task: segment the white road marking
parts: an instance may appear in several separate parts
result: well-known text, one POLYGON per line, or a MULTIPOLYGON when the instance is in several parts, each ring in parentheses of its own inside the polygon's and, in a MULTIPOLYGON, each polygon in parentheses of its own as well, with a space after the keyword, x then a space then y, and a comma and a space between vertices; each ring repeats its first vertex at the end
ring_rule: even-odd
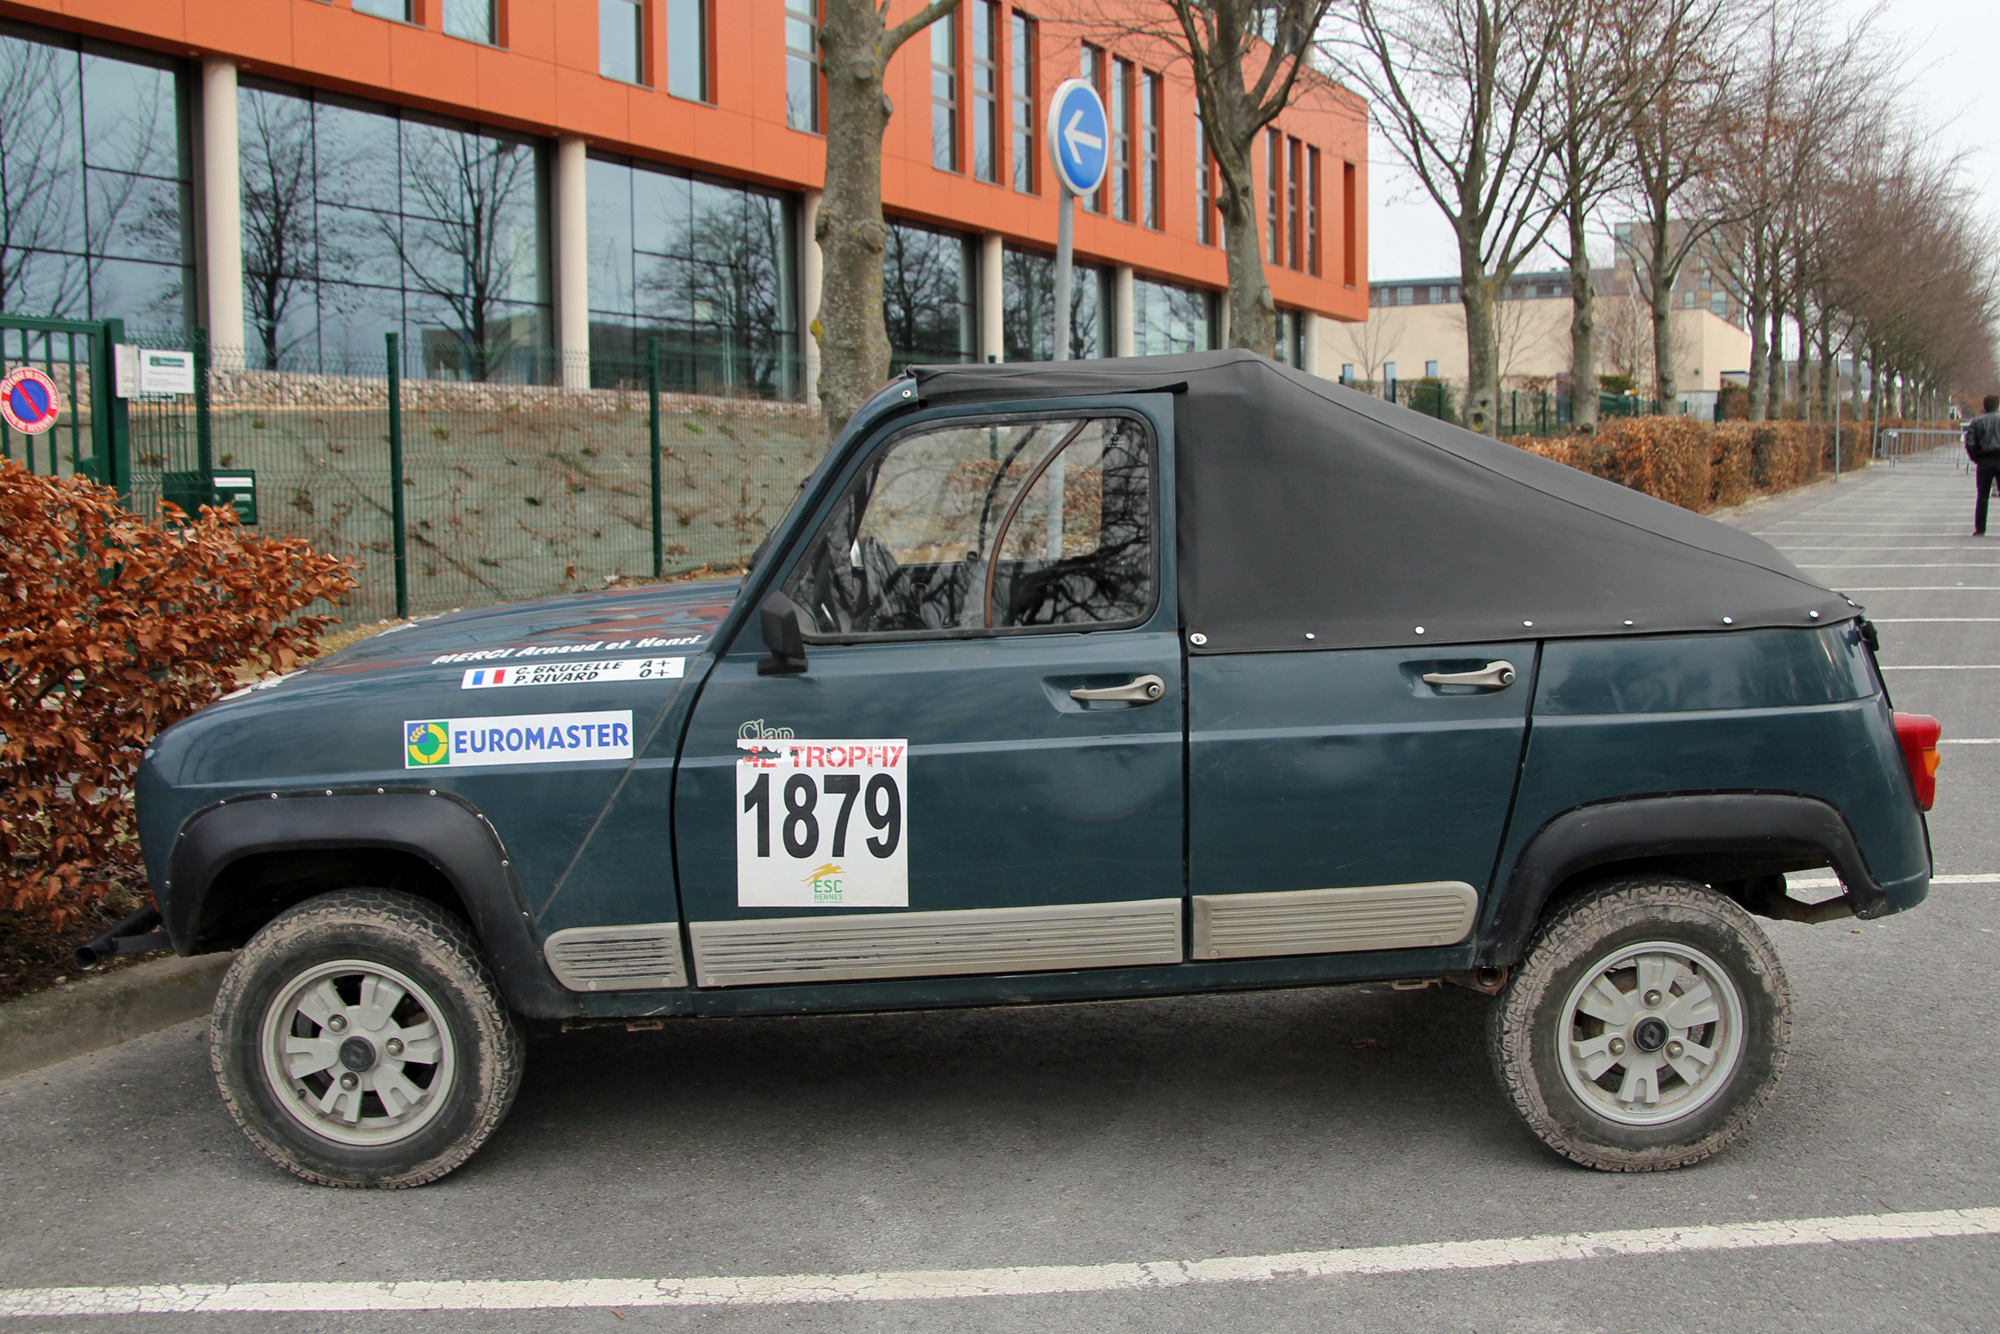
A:
POLYGON ((2000 738, 1941 738, 1938 744, 1959 745, 1985 745, 2000 744, 2000 738))
POLYGON ((1851 562, 1823 563, 1801 563, 1800 569, 1882 569, 1905 568, 2000 568, 2000 562, 1931 562, 1927 563, 1905 562, 1851 562))
POLYGON ((1157 1290, 1192 1285, 1501 1268, 1555 1261, 2000 1235, 2000 1208, 1975 1208, 1508 1238, 1190 1260, 907 1272, 702 1278, 202 1284, 0 1290, 0 1318, 155 1314, 774 1306, 1157 1290))
POLYGON ((1952 591, 1956 592, 1973 591, 1989 591, 2000 592, 2000 585, 1970 585, 1959 584, 1946 586, 1851 586, 1843 591, 1848 592, 1861 591, 1866 592, 1889 591, 1952 591))
MULTIPOLYGON (((1969 885, 2000 884, 2000 874, 1958 874, 1933 876, 1930 883, 1934 885, 1969 885)), ((1787 883, 1789 888, 1827 888, 1838 887, 1841 883, 1837 877, 1822 877, 1800 878, 1788 876, 1787 883)))
POLYGON ((1917 624, 1938 623, 1983 623, 2000 622, 2000 617, 1912 617, 1908 618, 1871 618, 1876 625, 1911 623, 1917 624))
POLYGON ((1878 664, 1881 670, 1911 671, 1916 670, 2000 670, 2000 664, 1878 664))

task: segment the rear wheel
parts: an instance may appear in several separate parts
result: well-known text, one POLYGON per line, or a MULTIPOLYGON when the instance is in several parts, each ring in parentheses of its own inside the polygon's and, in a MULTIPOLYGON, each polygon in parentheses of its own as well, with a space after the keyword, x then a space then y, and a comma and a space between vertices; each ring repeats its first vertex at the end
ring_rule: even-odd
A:
POLYGON ((1750 916, 1734 903, 1695 882, 1661 877, 1612 882, 1565 904, 1548 919, 1489 1017, 1489 1047, 1499 1080, 1532 1130, 1559 1153, 1594 1168, 1619 1171, 1663 1170, 1693 1164, 1718 1152, 1743 1134, 1773 1093, 1786 1061, 1790 1034, 1790 991, 1775 951, 1750 916))
POLYGON ((409 895, 373 889, 345 891, 310 900, 273 920, 240 953, 223 981, 213 1013, 211 1051, 218 1087, 238 1125, 271 1159, 309 1181, 336 1186, 408 1187, 425 1184, 455 1169, 489 1137, 513 1101, 523 1067, 521 1039, 466 927, 442 909, 409 895))

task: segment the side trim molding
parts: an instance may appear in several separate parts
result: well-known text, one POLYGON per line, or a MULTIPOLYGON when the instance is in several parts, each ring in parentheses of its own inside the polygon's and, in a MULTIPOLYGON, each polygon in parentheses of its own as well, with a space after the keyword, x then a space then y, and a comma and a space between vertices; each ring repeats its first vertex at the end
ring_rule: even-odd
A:
POLYGON ((988 974, 1182 963, 1182 899, 1170 898, 1142 901, 916 913, 880 913, 690 923, 697 980, 704 987, 968 974, 988 974))
POLYGON ((1473 926, 1478 902, 1477 890, 1465 882, 1422 883, 1280 892, 1193 896, 1193 959, 1198 960, 1314 954, 1442 946, 1461 942, 1473 926))
POLYGON ((544 955, 558 982, 573 992, 599 992, 686 987, 686 980, 677 922, 638 925, 572 928, 553 933, 544 943, 544 955))

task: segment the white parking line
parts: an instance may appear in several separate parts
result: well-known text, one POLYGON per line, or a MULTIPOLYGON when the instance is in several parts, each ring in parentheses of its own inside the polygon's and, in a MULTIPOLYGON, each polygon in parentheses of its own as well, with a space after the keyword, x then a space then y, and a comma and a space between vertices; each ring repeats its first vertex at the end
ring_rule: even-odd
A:
POLYGON ((1879 569, 1914 568, 2000 568, 2000 562, 1929 562, 1925 563, 1909 562, 1819 562, 1799 564, 1801 569, 1879 569))
POLYGON ((1843 591, 1849 592, 1908 591, 2000 592, 2000 585, 1970 585, 1959 584, 1946 586, 1851 586, 1843 591))
POLYGON ((1870 618, 1877 625, 1893 624, 1968 623, 1985 623, 2000 622, 2000 617, 1911 617, 1907 618, 1870 618))
POLYGON ((2000 744, 2000 738, 1941 738, 1938 744, 1961 745, 1993 745, 2000 744))
POLYGON ((644 1279, 197 1284, 0 1290, 0 1318, 200 1313, 494 1310, 805 1305, 1156 1290, 1192 1285, 1502 1268, 1559 1261, 1993 1235, 2000 1232, 2000 1208, 1977 1208, 1539 1236, 1177 1261, 847 1274, 644 1279))
POLYGON ((1929 671, 1970 670, 2000 670, 2000 664, 1878 664, 1881 670, 1910 671, 1922 670, 1929 671))

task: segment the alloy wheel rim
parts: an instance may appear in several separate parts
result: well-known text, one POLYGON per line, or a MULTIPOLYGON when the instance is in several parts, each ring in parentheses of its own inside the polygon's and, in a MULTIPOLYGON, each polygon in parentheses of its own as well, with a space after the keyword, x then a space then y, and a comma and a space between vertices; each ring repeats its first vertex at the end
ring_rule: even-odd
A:
POLYGON ((376 962, 348 959, 319 964, 287 982, 264 1013, 260 1045, 266 1078, 285 1112, 311 1132, 345 1146, 373 1147, 397 1143, 415 1134, 437 1116, 457 1076, 456 1043, 437 1003, 422 986, 398 970, 376 962))
POLYGON ((1705 953, 1675 942, 1657 941, 1622 947, 1589 965, 1563 1002, 1557 1045, 1562 1074, 1571 1092, 1596 1114, 1626 1126, 1656 1126, 1679 1120, 1704 1106, 1727 1087, 1743 1056, 1746 1011, 1741 989, 1730 974, 1705 953))

